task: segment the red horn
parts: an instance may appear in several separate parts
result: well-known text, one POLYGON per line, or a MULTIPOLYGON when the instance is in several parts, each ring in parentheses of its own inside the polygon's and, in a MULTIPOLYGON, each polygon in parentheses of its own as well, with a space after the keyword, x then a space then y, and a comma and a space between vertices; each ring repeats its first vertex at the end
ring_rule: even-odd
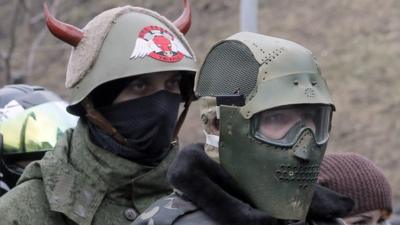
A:
POLYGON ((176 27, 184 34, 186 34, 190 28, 191 24, 191 8, 189 0, 184 0, 184 10, 179 18, 177 19, 173 22, 176 27))
POLYGON ((64 23, 58 20, 51 15, 48 9, 48 7, 46 3, 44 3, 44 12, 47 26, 50 31, 54 36, 67 43, 75 47, 77 46, 83 37, 84 36, 84 32, 80 29, 76 27, 69 24, 64 23))

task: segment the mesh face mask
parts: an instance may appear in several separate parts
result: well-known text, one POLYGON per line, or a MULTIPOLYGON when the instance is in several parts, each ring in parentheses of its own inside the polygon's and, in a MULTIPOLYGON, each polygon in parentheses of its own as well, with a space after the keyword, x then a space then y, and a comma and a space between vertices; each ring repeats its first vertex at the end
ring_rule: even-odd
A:
POLYGON ((255 59, 250 49, 243 44, 237 41, 231 41, 227 42, 223 42, 215 47, 206 58, 202 68, 201 69, 199 79, 196 88, 196 94, 200 96, 242 95, 247 97, 256 86, 259 64, 255 59), (239 58, 236 56, 238 55, 242 56, 239 58))
POLYGON ((201 97, 216 97, 220 115, 219 126, 220 131, 219 154, 221 165, 234 179, 249 199, 251 205, 278 219, 302 220, 306 217, 318 173, 320 161, 324 155, 328 138, 333 105, 325 82, 321 75, 317 62, 310 51, 296 43, 282 39, 248 32, 240 32, 214 45, 206 57, 202 66, 196 77, 195 93, 201 97))

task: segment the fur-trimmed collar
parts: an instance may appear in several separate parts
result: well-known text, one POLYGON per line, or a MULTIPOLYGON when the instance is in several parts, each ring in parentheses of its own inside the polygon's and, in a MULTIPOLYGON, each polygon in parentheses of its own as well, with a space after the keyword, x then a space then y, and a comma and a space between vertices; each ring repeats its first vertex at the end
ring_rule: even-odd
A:
MULTIPOLYGON (((246 198, 238 188, 238 186, 229 174, 217 163, 208 157, 205 153, 203 144, 194 144, 186 147, 179 152, 176 158, 171 165, 166 177, 174 187, 183 193, 183 195, 199 207, 210 217, 220 224, 240 225, 249 224, 253 225, 262 224, 285 224, 289 221, 281 221, 271 217, 247 204, 246 198)), ((344 216, 350 212, 354 203, 351 199, 347 198, 317 184, 307 219, 330 219, 344 216)))

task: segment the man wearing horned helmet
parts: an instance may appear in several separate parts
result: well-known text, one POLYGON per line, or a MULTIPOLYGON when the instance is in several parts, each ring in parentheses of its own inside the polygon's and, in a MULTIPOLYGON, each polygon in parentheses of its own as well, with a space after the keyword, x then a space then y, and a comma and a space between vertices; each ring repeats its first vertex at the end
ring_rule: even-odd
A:
POLYGON ((68 130, 52 152, 47 153, 43 159, 28 166, 15 188, 0 199, 0 224, 29 224, 34 225, 53 224, 77 224, 81 225, 96 224, 118 225, 129 224, 146 208, 155 200, 171 191, 165 177, 166 170, 177 150, 176 137, 193 97, 193 81, 196 68, 195 56, 183 35, 187 32, 190 26, 191 14, 189 3, 185 0, 185 8, 182 15, 173 23, 155 12, 143 8, 128 6, 114 8, 103 12, 94 18, 82 29, 61 22, 51 16, 45 5, 45 17, 49 30, 58 38, 73 46, 66 73, 66 87, 71 90, 71 102, 67 109, 70 113, 81 117, 75 129, 68 130), (181 103, 185 103, 185 109, 178 119, 178 110, 181 103))

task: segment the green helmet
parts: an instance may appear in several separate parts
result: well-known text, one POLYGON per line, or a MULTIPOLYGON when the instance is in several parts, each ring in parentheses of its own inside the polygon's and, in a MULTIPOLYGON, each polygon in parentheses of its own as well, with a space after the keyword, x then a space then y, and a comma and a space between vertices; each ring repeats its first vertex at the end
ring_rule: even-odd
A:
POLYGON ((264 211, 275 218, 300 220, 305 218, 310 203, 320 164, 325 151, 330 129, 331 113, 334 108, 326 83, 321 76, 319 67, 311 52, 298 44, 286 40, 243 31, 213 45, 196 77, 195 93, 200 97, 207 96, 216 97, 216 103, 219 108, 219 130, 220 134, 219 153, 221 164, 233 177, 254 206, 264 211))
MULTIPOLYGON (((82 30, 71 25, 65 24, 57 20, 50 14, 45 6, 46 19, 49 30, 57 37, 73 46, 67 69, 66 80, 66 87, 72 90, 70 105, 68 111, 78 116, 83 113, 80 103, 96 88, 103 84, 114 80, 151 73, 167 71, 182 71, 194 77, 196 70, 195 56, 183 35, 189 30, 191 14, 188 0, 185 0, 185 9, 181 17, 173 23, 164 17, 153 11, 143 8, 128 6, 114 8, 103 12, 90 21, 82 30)), ((190 90, 194 82, 189 82, 190 90)))

